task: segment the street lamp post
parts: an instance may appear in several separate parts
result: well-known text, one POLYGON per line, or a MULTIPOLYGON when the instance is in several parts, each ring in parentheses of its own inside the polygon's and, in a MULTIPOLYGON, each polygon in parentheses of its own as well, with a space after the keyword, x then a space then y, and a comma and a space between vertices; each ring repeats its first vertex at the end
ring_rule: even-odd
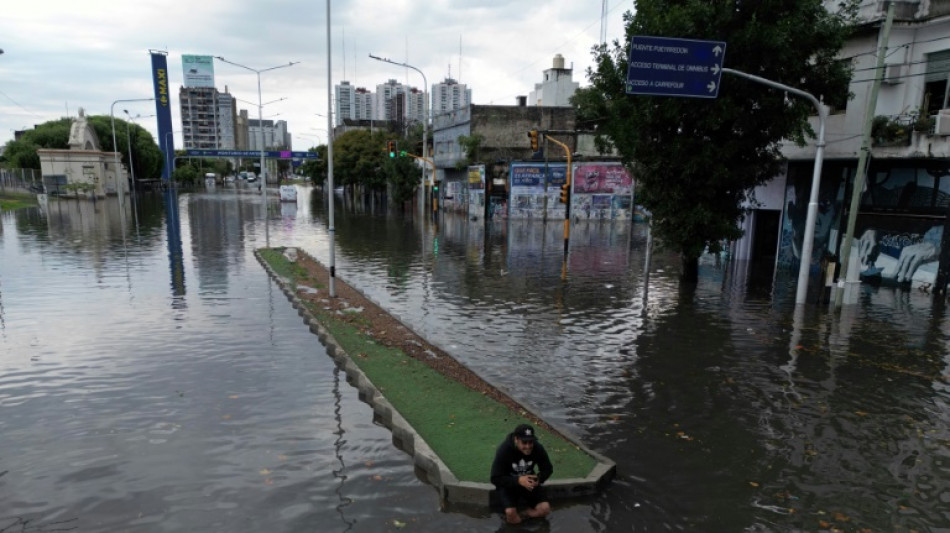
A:
POLYGON ((127 116, 129 120, 127 123, 127 143, 129 155, 129 163, 132 186, 133 199, 137 193, 135 184, 134 169, 132 157, 132 149, 130 133, 130 122, 134 122, 136 118, 141 118, 141 114, 132 117, 128 110, 122 110, 127 116))
POLYGON ((135 220, 136 227, 138 227, 136 201, 136 189, 132 153, 132 149, 130 131, 130 123, 132 118, 128 111, 129 110, 123 110, 129 119, 126 123, 127 135, 128 163, 129 162, 130 177, 132 185, 132 199, 133 213, 135 220))
POLYGON ((266 203, 266 191, 267 187, 265 169, 263 122, 262 108, 264 104, 262 102, 261 79, 261 73, 281 68, 289 67, 299 63, 299 61, 295 62, 292 61, 288 63, 263 69, 255 69, 228 60, 220 56, 215 56, 215 58, 221 61, 253 72, 257 75, 258 95, 259 125, 260 151, 260 167, 262 182, 262 201, 264 202, 265 230, 267 226, 266 217, 267 210, 266 203))
MULTIPOLYGON (((369 57, 376 60, 412 69, 419 73, 423 77, 424 85, 424 91, 423 96, 424 100, 423 111, 423 138, 422 157, 424 161, 427 156, 427 142, 428 120, 428 85, 426 76, 421 70, 411 65, 390 60, 390 59, 369 54, 369 57)), ((422 176, 423 190, 420 196, 420 208, 424 210, 424 193, 425 169, 423 168, 422 176)), ((433 173, 435 169, 434 162, 433 162, 433 173)))
MULTIPOLYGON (((110 108, 110 114, 112 134, 113 146, 115 158, 115 163, 116 181, 118 187, 118 173, 120 166, 117 147, 114 118, 114 108, 116 103, 123 102, 135 102, 154 101, 154 98, 143 98, 139 99, 122 99, 114 101, 113 102, 110 108)), ((124 196, 124 192, 118 191, 120 198, 124 196)))
MULTIPOLYGON (((261 142, 261 149, 263 150, 264 146, 263 145, 264 134, 263 127, 263 117, 260 115, 259 122, 259 128, 260 132, 259 135, 261 142)), ((273 103, 279 102, 287 99, 287 97, 283 97, 263 103, 259 106, 262 108, 273 103)), ((263 177, 264 173, 264 168, 258 168, 262 178, 262 187, 267 187, 263 177)), ((252 102, 241 99, 235 97, 234 100, 242 102, 252 105, 258 105, 252 102)), ((270 118, 280 115, 280 113, 275 114, 269 117, 270 118)), ((243 164, 242 160, 241 164, 243 164)))

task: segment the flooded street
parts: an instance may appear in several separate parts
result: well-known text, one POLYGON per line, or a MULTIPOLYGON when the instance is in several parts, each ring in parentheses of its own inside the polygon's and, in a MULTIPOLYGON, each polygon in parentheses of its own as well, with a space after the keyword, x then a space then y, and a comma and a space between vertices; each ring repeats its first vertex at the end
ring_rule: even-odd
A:
MULTIPOLYGON (((728 261, 704 261, 695 290, 680 290, 676 256, 656 250, 643 306, 646 225, 575 225, 565 265, 561 222, 511 221, 483 225, 449 213, 433 223, 348 205, 339 197, 335 213, 336 273, 467 365, 617 463, 618 478, 601 496, 556 503, 550 521, 511 530, 554 531, 950 531, 950 318, 923 293, 865 287, 858 304, 837 313, 812 305, 794 309, 795 272, 778 274, 774 287, 753 283, 728 261)), ((486 510, 441 508, 435 489, 416 479, 411 459, 397 448, 284 296, 252 256, 262 246, 299 246, 327 265, 329 253, 325 200, 318 191, 300 185, 297 204, 271 203, 266 227, 260 197, 233 189, 142 198, 135 213, 114 198, 95 202, 51 201, 47 207, 0 214, 0 531, 505 531, 501 517, 486 510)))

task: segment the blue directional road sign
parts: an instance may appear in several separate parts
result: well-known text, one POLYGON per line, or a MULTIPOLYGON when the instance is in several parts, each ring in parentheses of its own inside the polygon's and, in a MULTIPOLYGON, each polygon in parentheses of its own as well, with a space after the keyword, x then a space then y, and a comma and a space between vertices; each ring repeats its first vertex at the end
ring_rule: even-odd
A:
MULTIPOLYGON (((231 150, 208 150, 190 149, 185 151, 189 157, 234 157, 255 158, 260 157, 261 151, 231 150)), ((316 159, 320 157, 316 152, 306 152, 282 150, 274 150, 268 151, 264 151, 265 158, 280 159, 316 159)))
POLYGON ((726 48, 726 42, 645 36, 634 36, 631 41, 626 86, 626 94, 710 98, 717 98, 722 66, 726 48))

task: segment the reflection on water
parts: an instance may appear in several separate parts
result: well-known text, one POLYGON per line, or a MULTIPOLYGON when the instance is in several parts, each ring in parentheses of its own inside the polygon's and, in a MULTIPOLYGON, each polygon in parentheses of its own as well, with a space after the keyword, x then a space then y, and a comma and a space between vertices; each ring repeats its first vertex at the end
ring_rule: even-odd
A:
MULTIPOLYGON (((934 530, 946 526, 950 465, 948 320, 923 294, 865 287, 858 304, 835 314, 814 306, 794 307, 795 272, 763 277, 740 262, 704 260, 697 287, 680 287, 677 256, 657 249, 645 290, 646 226, 593 222, 574 225, 565 262, 562 225, 521 220, 483 225, 446 213, 437 222, 394 214, 341 197, 335 215, 338 277, 358 287, 452 354, 618 463, 619 477, 604 495, 558 504, 549 523, 537 526, 567 532, 665 528, 692 531, 934 530)), ((329 254, 323 197, 298 185, 298 203, 268 202, 266 228, 261 197, 234 189, 140 197, 137 225, 114 198, 96 202, 52 201, 47 207, 0 214, 0 531, 69 527, 82 531, 232 530, 259 531, 493 530, 504 526, 496 513, 440 507, 436 492, 416 479, 410 459, 397 449, 350 386, 341 386, 339 370, 253 258, 252 250, 267 244, 300 246, 326 263, 329 254)))
POLYGON ((346 526, 345 532, 351 530, 354 523, 346 518, 344 512, 345 508, 351 504, 353 500, 343 495, 344 484, 347 478, 345 473, 346 469, 346 465, 341 451, 345 443, 344 438, 345 432, 342 426, 341 405, 340 380, 341 370, 335 367, 333 374, 334 413, 336 420, 336 428, 334 432, 337 437, 334 442, 334 446, 337 460, 340 468, 333 470, 333 475, 340 481, 336 491, 339 498, 339 503, 336 508, 341 520, 346 526))

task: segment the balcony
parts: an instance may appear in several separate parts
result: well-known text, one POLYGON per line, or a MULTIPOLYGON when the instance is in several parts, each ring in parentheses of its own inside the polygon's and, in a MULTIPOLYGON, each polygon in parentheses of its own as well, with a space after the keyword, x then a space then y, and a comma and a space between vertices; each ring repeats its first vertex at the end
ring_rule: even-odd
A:
POLYGON ((933 117, 915 114, 904 114, 893 117, 889 116, 877 116, 873 119, 871 133, 872 145, 876 147, 902 147, 911 146, 915 131, 918 135, 933 135, 935 121, 933 117))

